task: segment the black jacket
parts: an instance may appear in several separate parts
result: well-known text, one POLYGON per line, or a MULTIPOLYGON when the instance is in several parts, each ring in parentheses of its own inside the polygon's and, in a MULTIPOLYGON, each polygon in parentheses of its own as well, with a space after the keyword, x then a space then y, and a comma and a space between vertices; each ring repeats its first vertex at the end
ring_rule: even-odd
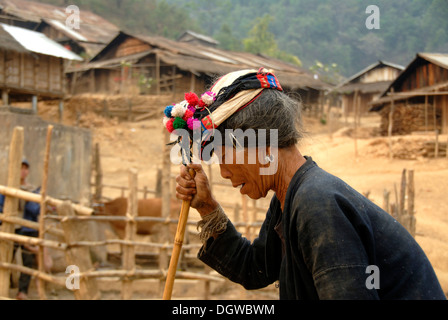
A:
POLYGON ((257 239, 252 244, 237 232, 232 223, 228 223, 227 230, 214 241, 212 237, 198 254, 198 258, 224 276, 248 289, 262 288, 278 280, 280 285, 280 299, 446 299, 432 267, 424 252, 407 230, 387 213, 339 179, 319 168, 309 157, 307 162, 297 171, 291 182, 286 196, 284 212, 282 213, 279 200, 274 196, 257 239))

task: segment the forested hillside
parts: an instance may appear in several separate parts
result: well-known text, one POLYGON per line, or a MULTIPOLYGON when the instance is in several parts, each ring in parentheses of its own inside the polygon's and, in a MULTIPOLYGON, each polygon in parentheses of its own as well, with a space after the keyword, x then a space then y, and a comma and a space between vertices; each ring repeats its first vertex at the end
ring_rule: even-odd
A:
POLYGON ((175 38, 187 28, 211 36, 220 41, 222 49, 245 50, 275 56, 294 63, 302 62, 303 67, 308 68, 316 65, 316 61, 344 75, 349 76, 379 59, 405 65, 414 57, 416 52, 448 52, 448 0, 442 0, 342 0, 276 0, 145 0, 40 0, 44 2, 60 5, 77 4, 81 10, 90 10, 110 20, 123 29, 138 33, 157 34, 171 38, 175 38), (380 10, 380 30, 368 30, 365 23, 369 15, 366 11, 367 5, 376 4, 380 10))

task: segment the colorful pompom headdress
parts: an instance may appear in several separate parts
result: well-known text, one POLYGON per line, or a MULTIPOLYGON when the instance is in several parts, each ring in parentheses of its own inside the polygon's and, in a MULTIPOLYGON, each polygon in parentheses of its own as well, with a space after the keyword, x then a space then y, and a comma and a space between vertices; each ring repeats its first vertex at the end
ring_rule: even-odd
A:
POLYGON ((262 91, 266 89, 283 90, 278 80, 274 74, 264 68, 257 70, 243 70, 229 73, 219 79, 213 86, 210 91, 204 93, 200 97, 192 92, 186 93, 184 101, 166 107, 164 111, 165 116, 163 120, 164 125, 170 133, 176 133, 176 129, 183 129, 189 131, 191 144, 193 143, 193 130, 201 130, 201 155, 204 147, 209 143, 215 129, 236 112, 244 108, 258 98, 262 91))

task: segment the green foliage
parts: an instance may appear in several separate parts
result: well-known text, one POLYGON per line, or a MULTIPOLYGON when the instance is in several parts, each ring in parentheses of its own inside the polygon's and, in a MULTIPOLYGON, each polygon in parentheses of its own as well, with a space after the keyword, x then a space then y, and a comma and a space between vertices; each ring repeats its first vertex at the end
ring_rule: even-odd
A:
POLYGON ((266 14, 260 18, 256 18, 254 25, 248 34, 248 38, 243 39, 243 42, 245 51, 250 52, 256 54, 261 54, 280 59, 289 62, 298 66, 301 66, 301 62, 299 58, 291 54, 282 51, 278 49, 277 43, 275 39, 275 35, 269 31, 269 26, 273 19, 270 15, 266 14))

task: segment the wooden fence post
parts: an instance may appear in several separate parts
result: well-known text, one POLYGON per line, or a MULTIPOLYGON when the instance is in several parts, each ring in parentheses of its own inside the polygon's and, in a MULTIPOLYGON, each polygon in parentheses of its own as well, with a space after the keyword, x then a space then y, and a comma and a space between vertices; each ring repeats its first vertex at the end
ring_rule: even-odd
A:
MULTIPOLYGON (((46 198, 47 194, 48 168, 50 155, 51 137, 53 129, 53 125, 49 125, 47 130, 46 145, 44 163, 44 167, 42 179, 41 192, 40 212, 39 217, 39 233, 38 235, 39 239, 44 239, 45 227, 45 218, 47 202, 46 198)), ((44 250, 45 250, 43 246, 39 246, 38 254, 37 258, 38 262, 38 271, 44 273, 45 269, 44 262, 44 250)), ((46 299, 45 287, 45 283, 42 279, 38 279, 38 291, 41 301, 46 299)))
POLYGON ((394 99, 393 92, 394 94, 394 90, 392 87, 391 91, 392 95, 391 100, 391 105, 389 115, 388 132, 389 152, 389 158, 392 159, 393 159, 392 139, 393 131, 393 115, 395 107, 394 104, 394 99))
MULTIPOLYGON (((72 243, 84 241, 90 241, 90 235, 89 228, 86 228, 86 221, 70 219, 62 219, 61 224, 64 234, 66 242, 69 247, 66 251, 66 259, 68 264, 76 266, 79 268, 80 273, 91 271, 93 268, 89 247, 81 246, 71 246, 72 243)), ((79 289, 74 289, 74 295, 77 300, 100 300, 100 292, 95 278, 90 279, 83 277, 79 281, 79 289)), ((65 201, 57 207, 57 211, 60 216, 70 217, 75 216, 70 201, 65 201)))
MULTIPOLYGON (((20 188, 20 179, 22 155, 24 142, 24 131, 23 127, 15 127, 13 133, 9 149, 8 170, 8 187, 16 188, 20 188)), ((18 198, 6 196, 5 198, 3 210, 5 217, 18 217, 18 198)), ((13 243, 8 241, 0 241, 0 263, 9 263, 12 261, 13 249, 13 243)), ((10 279, 10 270, 6 269, 0 269, 0 297, 9 297, 10 279)), ((14 233, 14 224, 3 221, 1 228, 1 231, 7 233, 14 233)))
POLYGON ((416 219, 414 213, 414 198, 415 194, 414 179, 414 172, 413 170, 409 170, 408 175, 408 204, 409 226, 409 231, 413 237, 415 237, 416 231, 416 219))
MULTIPOLYGON (((136 234, 137 227, 134 218, 138 216, 138 192, 137 169, 129 169, 129 191, 127 211, 126 213, 127 217, 125 232, 125 240, 133 242, 136 234)), ((133 270, 135 270, 135 246, 132 244, 123 245, 122 264, 123 269, 132 273, 133 270)), ((132 281, 128 277, 124 277, 123 281, 122 292, 122 300, 130 300, 132 297, 132 281)))
POLYGON ((99 202, 101 200, 102 196, 102 181, 103 175, 101 165, 100 151, 100 147, 98 143, 95 144, 94 155, 94 162, 95 182, 95 192, 94 197, 95 201, 99 202))
POLYGON ((402 174, 401 184, 400 189, 400 196, 398 206, 399 204, 399 214, 401 218, 404 214, 405 216, 405 206, 406 188, 407 183, 406 180, 406 169, 403 169, 402 174))

